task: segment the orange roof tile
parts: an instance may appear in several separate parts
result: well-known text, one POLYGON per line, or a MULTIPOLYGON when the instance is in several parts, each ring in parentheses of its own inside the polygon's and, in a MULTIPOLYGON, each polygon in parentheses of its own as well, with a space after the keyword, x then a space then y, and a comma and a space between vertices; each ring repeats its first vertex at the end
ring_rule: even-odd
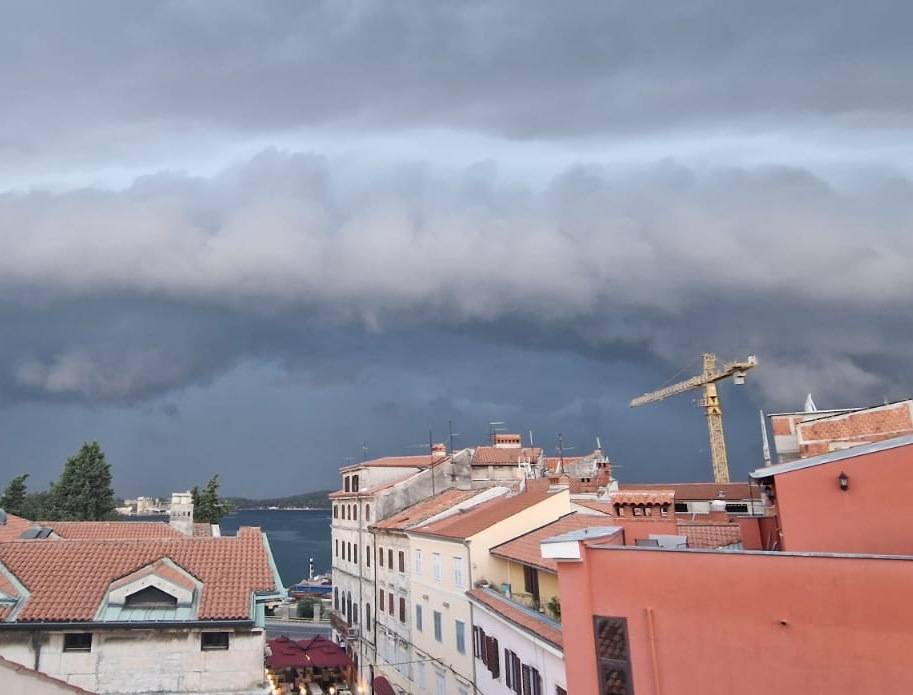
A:
POLYGON ((426 534, 455 538, 468 538, 487 528, 547 499, 551 493, 540 485, 533 486, 531 483, 527 490, 510 495, 503 495, 456 514, 411 530, 426 534))
POLYGON ((701 482, 699 483, 625 484, 619 484, 620 490, 653 490, 658 489, 674 491, 676 499, 680 501, 705 501, 717 499, 736 500, 755 498, 761 498, 757 486, 751 486, 746 482, 717 483, 713 482, 701 482))
POLYGON ((601 501, 573 499, 572 504, 581 506, 608 515, 614 515, 614 509, 612 505, 606 502, 599 502, 601 501))
POLYGON ((714 549, 742 542, 741 533, 739 524, 719 523, 678 523, 677 527, 680 535, 685 535, 688 539, 688 548, 714 549))
POLYGON ((7 518, 5 524, 0 525, 0 542, 12 540, 18 540, 21 536, 23 532, 38 525, 38 524, 22 517, 7 513, 7 518))
POLYGON ((542 454, 542 449, 537 447, 511 448, 501 448, 486 446, 476 448, 472 460, 472 465, 516 465, 520 460, 536 462, 542 454))
POLYGON ((41 521, 36 524, 53 530, 56 534, 65 539, 72 540, 122 540, 182 537, 182 533, 164 521, 41 521))
POLYGON ((372 528, 380 530, 401 530, 423 522, 432 517, 474 497, 486 491, 482 489, 459 490, 451 489, 440 493, 431 498, 406 508, 390 517, 372 525, 372 528))
POLYGON ((163 559, 159 559, 152 563, 112 582, 110 588, 115 589, 126 585, 151 574, 155 574, 179 586, 192 590, 196 587, 196 583, 189 579, 185 574, 174 567, 163 559))
POLYGON ((554 560, 543 558, 541 554, 540 543, 544 540, 565 533, 586 528, 613 526, 615 520, 610 520, 603 516, 574 513, 570 513, 553 522, 494 547, 490 551, 492 555, 542 569, 557 574, 557 564, 554 560))
POLYGON ((555 627, 549 622, 531 615, 509 601, 494 594, 480 589, 473 589, 466 592, 470 597, 507 619, 548 642, 563 649, 563 638, 561 629, 555 627))
POLYGON ((609 505, 620 504, 645 504, 654 505, 673 504, 675 500, 675 494, 674 490, 665 489, 637 490, 628 489, 623 491, 617 491, 609 492, 607 496, 609 505))
POLYGON ((251 593, 258 590, 275 590, 270 559, 259 528, 244 527, 239 530, 237 536, 205 538, 185 537, 130 540, 60 540, 52 542, 15 541, 0 544, 0 560, 30 592, 31 596, 17 616, 19 622, 56 622, 92 620, 111 582, 164 558, 169 558, 203 583, 198 618, 204 620, 243 620, 251 618, 251 593))

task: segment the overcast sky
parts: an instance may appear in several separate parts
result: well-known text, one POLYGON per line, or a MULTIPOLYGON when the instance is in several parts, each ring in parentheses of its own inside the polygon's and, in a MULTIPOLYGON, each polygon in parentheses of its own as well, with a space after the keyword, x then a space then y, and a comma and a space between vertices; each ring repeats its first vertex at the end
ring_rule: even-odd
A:
POLYGON ((492 420, 555 453, 559 434, 569 454, 589 452, 599 436, 622 481, 703 480, 711 476, 705 423, 694 392, 631 411, 630 398, 698 371, 701 352, 761 360, 742 387, 722 387, 732 471, 737 480, 761 463, 758 412, 799 409, 810 391, 820 407, 864 406, 913 394, 910 306, 913 288, 912 10, 907 2, 685 2, 279 2, 0 2, 0 483, 28 471, 32 489, 44 488, 85 439, 102 442, 120 495, 165 495, 219 475, 226 495, 270 496, 338 486, 337 467, 367 456, 420 453, 453 428, 457 447, 483 444, 492 420))

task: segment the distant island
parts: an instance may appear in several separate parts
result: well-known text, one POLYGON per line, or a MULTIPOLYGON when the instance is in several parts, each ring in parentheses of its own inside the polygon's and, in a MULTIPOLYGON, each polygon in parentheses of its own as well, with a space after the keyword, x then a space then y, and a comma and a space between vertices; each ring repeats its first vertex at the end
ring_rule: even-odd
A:
POLYGON ((310 492, 277 498, 257 499, 238 497, 226 497, 221 500, 234 510, 249 509, 311 509, 326 510, 330 509, 328 495, 332 490, 324 490, 320 491, 310 492))

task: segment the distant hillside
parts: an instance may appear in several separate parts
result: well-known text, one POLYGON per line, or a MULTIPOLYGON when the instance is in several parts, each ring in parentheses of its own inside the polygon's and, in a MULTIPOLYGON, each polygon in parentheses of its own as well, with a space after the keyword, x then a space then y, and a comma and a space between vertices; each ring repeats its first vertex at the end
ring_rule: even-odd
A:
POLYGON ((322 490, 277 498, 255 499, 236 497, 227 497, 222 500, 234 509, 260 509, 272 507, 285 508, 299 508, 330 509, 328 498, 329 490, 322 490))

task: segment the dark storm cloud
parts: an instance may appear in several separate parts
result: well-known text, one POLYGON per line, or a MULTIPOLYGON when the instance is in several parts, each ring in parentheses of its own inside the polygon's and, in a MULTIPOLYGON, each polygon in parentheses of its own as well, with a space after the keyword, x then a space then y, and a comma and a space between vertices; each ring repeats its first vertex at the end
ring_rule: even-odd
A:
MULTIPOLYGON (((546 353, 574 352, 592 359, 682 366, 707 349, 733 357, 754 351, 766 362, 757 377, 767 397, 778 403, 795 401, 797 387, 828 395, 878 397, 897 375, 887 370, 901 360, 911 327, 898 318, 913 292, 913 199, 893 195, 897 187, 840 190, 808 171, 784 167, 694 170, 667 161, 621 174, 593 165, 558 172, 544 188, 517 187, 493 173, 481 180, 475 167, 464 176, 446 177, 422 167, 390 168, 375 183, 353 187, 322 157, 269 150, 208 180, 167 173, 143 178, 122 191, 82 189, 56 194, 42 192, 0 195, 0 280, 5 324, 12 329, 3 349, 4 379, 18 396, 128 401, 211 379, 247 358, 313 366, 306 380, 355 379, 376 356, 358 348, 358 333, 395 334, 420 327, 546 353)), ((412 341, 409 360, 413 368, 440 356, 412 341)))
POLYGON ((358 131, 426 127, 481 131, 512 137, 560 138, 635 131, 782 130, 792 125, 835 130, 886 127, 908 130, 912 96, 906 69, 913 57, 908 35, 913 9, 903 2, 838 3, 822 2, 696 2, 658 5, 640 2, 312 2, 6 3, 0 30, 0 92, 2 98, 0 154, 9 162, 76 151, 83 158, 124 163, 127 152, 174 152, 177 142, 198 144, 213 139, 263 135, 311 125, 358 131))

